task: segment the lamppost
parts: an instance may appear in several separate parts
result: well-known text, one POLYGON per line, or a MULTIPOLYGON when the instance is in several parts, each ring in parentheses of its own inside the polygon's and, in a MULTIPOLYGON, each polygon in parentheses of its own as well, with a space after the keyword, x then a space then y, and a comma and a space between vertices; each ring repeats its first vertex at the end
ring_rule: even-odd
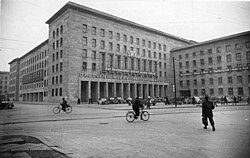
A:
POLYGON ((176 94, 176 81, 175 68, 175 59, 173 56, 173 68, 174 82, 173 89, 175 97, 174 96, 175 100, 175 107, 177 107, 176 94))

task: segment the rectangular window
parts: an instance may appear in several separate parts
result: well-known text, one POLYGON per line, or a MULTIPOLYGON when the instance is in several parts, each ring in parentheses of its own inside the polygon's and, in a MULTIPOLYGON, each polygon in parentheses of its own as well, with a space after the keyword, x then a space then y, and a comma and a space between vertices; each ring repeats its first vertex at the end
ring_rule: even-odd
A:
POLYGON ((109 50, 112 51, 113 49, 113 43, 111 42, 109 42, 108 46, 109 44, 109 50))
POLYGON ((116 51, 119 52, 120 52, 120 44, 117 44, 116 47, 116 51))
POLYGON ((63 46, 63 38, 60 38, 60 46, 63 46))
POLYGON ((60 50, 60 57, 62 60, 63 56, 63 50, 60 50))
POLYGON ((214 94, 214 89, 210 89, 210 95, 213 96, 214 94))
POLYGON ((233 82, 233 80, 231 76, 229 77, 228 78, 228 84, 232 84, 233 82))
POLYGON ((105 37, 105 30, 104 29, 100 29, 100 35, 101 37, 105 37))
POLYGON ((120 39, 120 33, 116 33, 116 40, 119 41, 120 39))
POLYGON ((62 88, 60 88, 59 91, 59 96, 62 96, 62 88))
POLYGON ((183 81, 180 81, 180 87, 183 87, 183 81))
POLYGON ((221 47, 217 47, 216 50, 217 53, 221 53, 221 47))
POLYGON ((242 48, 242 44, 240 42, 239 44, 235 44, 235 49, 237 50, 241 50, 242 48))
POLYGON ((62 75, 60 75, 60 80, 59 78, 60 81, 60 85, 62 82, 62 75))
POLYGON ((213 85, 213 78, 209 78, 209 84, 212 85, 213 85))
POLYGON ((201 85, 205 85, 205 79, 201 79, 201 85))
POLYGON ((125 44, 123 47, 123 53, 127 53, 127 46, 125 44))
POLYGON ((113 32, 111 31, 109 31, 109 39, 113 39, 113 32))
POLYGON ((64 63, 60 62, 60 71, 64 70, 63 69, 63 64, 64 63))
POLYGON ((166 45, 163 45, 163 50, 166 51, 166 45))
POLYGON ((97 47, 96 46, 96 39, 92 39, 92 42, 91 43, 93 48, 97 47))
POLYGON ((226 52, 232 51, 231 50, 231 45, 227 45, 226 48, 226 52))
POLYGON ((212 54, 212 49, 208 49, 208 54, 212 54))
POLYGON ((222 79, 224 78, 220 77, 218 79, 218 84, 221 85, 223 84, 223 80, 222 79))
POLYGON ((250 51, 247 51, 246 54, 246 58, 249 62, 250 58, 250 51))
POLYGON ((166 54, 164 54, 164 60, 166 60, 166 54))
POLYGON ((197 83, 197 79, 194 79, 194 84, 196 87, 197 83))
POLYGON ((236 61, 241 61, 241 53, 236 53, 236 61))
POLYGON ((56 76, 56 84, 58 84, 58 76, 56 76))
POLYGON ((213 64, 213 59, 214 58, 210 57, 208 59, 208 64, 211 65, 213 64))
POLYGON ((96 35, 96 27, 92 27, 91 32, 92 35, 96 35))
POLYGON ((221 56, 217 56, 217 63, 220 64, 221 62, 221 56))
POLYGON ((195 93, 192 95, 197 96, 198 94, 198 90, 196 89, 195 88, 193 93, 195 93))
POLYGON ((96 59, 96 51, 92 51, 92 57, 91 55, 92 59, 96 59))
POLYGON ((158 47, 160 51, 161 49, 161 44, 158 44, 158 47))
POLYGON ((238 87, 238 95, 244 95, 243 92, 243 87, 238 87))
POLYGON ((83 33, 87 33, 87 26, 88 25, 84 24, 82 26, 82 31, 83 33))
POLYGON ((133 44, 135 42, 133 40, 133 36, 130 36, 130 44, 133 44))
POLYGON ((193 52, 192 55, 194 57, 196 57, 196 52, 193 52))
POLYGON ((242 83, 242 76, 237 76, 237 83, 240 84, 242 83))
POLYGON ((127 35, 123 35, 123 42, 127 42, 127 35))
POLYGON ((247 41, 246 44, 246 48, 250 48, 250 41, 247 41))
POLYGON ((200 59, 200 65, 203 66, 204 66, 205 62, 204 64, 204 59, 200 59))
POLYGON ((231 54, 227 54, 229 55, 226 55, 226 59, 227 63, 228 63, 232 61, 231 54))
POLYGON ((139 45, 140 43, 140 42, 139 38, 136 38, 136 44, 139 45))
POLYGON ((233 88, 228 88, 228 95, 234 96, 233 95, 233 88))
POLYGON ((120 69, 121 67, 121 56, 117 56, 117 68, 120 69))
POLYGON ((159 55, 159 59, 162 59, 162 56, 160 52, 159 55))
POLYGON ((87 37, 83 37, 82 40, 82 44, 85 46, 87 46, 87 37))
POLYGON ((201 50, 200 52, 200 56, 203 56, 204 55, 204 51, 201 50))
POLYGON ((182 55, 179 55, 179 60, 183 59, 182 58, 182 55))
POLYGON ((206 93, 206 89, 202 89, 201 92, 202 90, 202 95, 205 95, 206 93))
POLYGON ((190 86, 190 80, 185 81, 187 82, 187 86, 190 86))
POLYGON ((185 54, 185 58, 188 59, 189 58, 189 54, 185 54))
POLYGON ((96 69, 96 63, 92 63, 92 71, 95 71, 96 69))
POLYGON ((54 96, 54 89, 52 89, 52 96, 54 96))
POLYGON ((101 49, 105 49, 105 41, 101 41, 100 46, 101 49))
POLYGON ((219 95, 223 95, 223 88, 219 88, 218 91, 219 91, 219 95))
POLYGON ((182 64, 183 63, 179 62, 179 69, 182 69, 182 64))
POLYGON ((83 62, 83 70, 87 70, 87 62, 83 62))
POLYGON ((151 41, 148 41, 148 48, 151 48, 151 41))
POLYGON ((189 68, 189 61, 186 61, 186 68, 189 68))
POLYGON ((82 56, 83 58, 87 58, 87 49, 82 49, 82 56))

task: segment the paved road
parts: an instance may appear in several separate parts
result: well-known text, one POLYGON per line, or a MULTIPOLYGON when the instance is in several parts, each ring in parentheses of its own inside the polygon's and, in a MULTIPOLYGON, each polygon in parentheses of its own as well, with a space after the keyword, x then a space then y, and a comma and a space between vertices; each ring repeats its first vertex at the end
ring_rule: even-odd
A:
POLYGON ((54 105, 47 105, 17 104, 14 110, 0 110, 1 118, 1 136, 12 135, 20 135, 33 136, 47 141, 52 146, 71 157, 102 157, 106 158, 126 157, 130 158, 139 157, 167 157, 171 158, 190 157, 202 157, 206 158, 215 157, 232 158, 237 157, 242 158, 250 156, 250 106, 235 106, 217 107, 214 111, 216 127, 215 133, 210 128, 203 130, 201 122, 201 108, 190 105, 186 105, 181 107, 175 108, 171 106, 158 105, 147 111, 151 114, 150 120, 146 122, 138 120, 133 123, 126 122, 125 117, 126 112, 131 108, 126 105, 73 105, 73 112, 69 114, 62 113, 55 116, 51 110, 54 105))

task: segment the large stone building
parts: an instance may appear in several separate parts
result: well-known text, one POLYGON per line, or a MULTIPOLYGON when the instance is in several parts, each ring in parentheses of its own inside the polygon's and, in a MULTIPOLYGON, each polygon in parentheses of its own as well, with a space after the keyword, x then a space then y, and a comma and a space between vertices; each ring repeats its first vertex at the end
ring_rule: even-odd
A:
POLYGON ((171 56, 175 59, 174 61, 176 73, 176 82, 177 96, 201 96, 205 94, 215 97, 227 96, 236 97, 240 96, 245 100, 250 94, 250 31, 232 35, 203 42, 191 45, 178 48, 171 49, 171 56))
POLYGON ((7 100, 8 98, 8 91, 9 85, 8 87, 9 83, 9 72, 5 71, 0 71, 0 100, 7 100))
POLYGON ((26 101, 48 101, 59 102, 63 96, 69 101, 76 101, 77 97, 84 103, 91 97, 95 102, 98 98, 105 97, 123 97, 123 98, 140 96, 143 97, 149 96, 156 97, 165 97, 171 89, 169 89, 170 75, 170 50, 176 47, 187 46, 194 42, 178 37, 126 20, 74 3, 68 2, 46 22, 49 26, 49 38, 44 42, 23 56, 10 62, 11 68, 12 80, 16 79, 16 89, 20 88, 18 92, 15 96, 21 100, 26 101), (19 67, 15 66, 19 61, 19 67))

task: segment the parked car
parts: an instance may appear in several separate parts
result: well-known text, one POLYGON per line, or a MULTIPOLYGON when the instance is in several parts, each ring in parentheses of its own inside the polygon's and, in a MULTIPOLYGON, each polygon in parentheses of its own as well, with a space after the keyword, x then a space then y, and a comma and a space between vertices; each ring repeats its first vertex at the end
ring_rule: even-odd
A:
POLYGON ((118 104, 118 100, 116 98, 112 97, 111 97, 108 99, 110 104, 118 104))
POLYGON ((101 98, 96 102, 99 104, 106 105, 104 104, 109 104, 109 102, 107 98, 101 98))
POLYGON ((115 97, 117 100, 119 105, 120 104, 125 104, 126 102, 127 101, 120 97, 115 97))
POLYGON ((14 105, 12 102, 7 101, 3 101, 1 102, 0 103, 0 109, 13 109, 14 105))

